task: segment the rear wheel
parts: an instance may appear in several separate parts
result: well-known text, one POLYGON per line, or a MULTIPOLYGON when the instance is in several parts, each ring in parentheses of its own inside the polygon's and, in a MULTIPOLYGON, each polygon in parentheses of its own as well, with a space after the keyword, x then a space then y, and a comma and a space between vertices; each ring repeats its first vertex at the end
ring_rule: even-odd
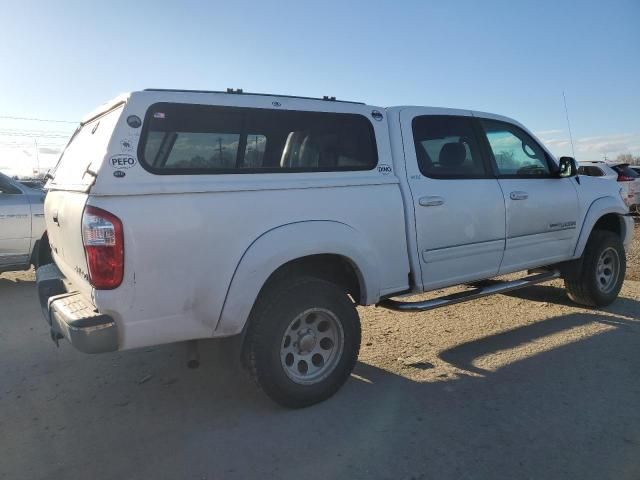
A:
POLYGON ((582 257, 574 263, 565 275, 565 287, 570 298, 577 303, 588 306, 606 306, 613 302, 617 297, 624 281, 626 269, 626 260, 624 248, 619 236, 613 232, 602 230, 594 230, 589 238, 582 257))
POLYGON ((255 380, 270 398, 281 405, 292 408, 300 408, 320 402, 332 396, 347 380, 356 362, 360 345, 360 321, 354 304, 342 289, 334 284, 320 279, 305 277, 269 289, 266 295, 260 299, 251 315, 250 325, 245 344, 245 351, 248 365, 255 380))

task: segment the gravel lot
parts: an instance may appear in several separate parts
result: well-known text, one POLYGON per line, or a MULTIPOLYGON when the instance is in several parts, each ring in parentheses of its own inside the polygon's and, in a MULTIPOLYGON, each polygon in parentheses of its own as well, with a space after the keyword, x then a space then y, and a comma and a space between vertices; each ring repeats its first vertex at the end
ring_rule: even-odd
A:
MULTIPOLYGON (((201 347, 203 365, 197 370, 186 370, 184 346, 172 345, 128 352, 91 356, 77 352, 64 342, 57 350, 50 340, 36 300, 33 273, 0 274, 0 479, 344 479, 639 479, 640 470, 640 282, 627 280, 620 299, 603 311, 578 308, 566 300, 560 281, 423 314, 397 314, 373 307, 360 308, 363 321, 363 343, 357 371, 341 392, 325 403, 300 411, 286 411, 267 400, 229 358, 234 348, 233 341, 207 341, 201 347)), ((638 279, 638 240, 630 260, 629 276, 638 279)))

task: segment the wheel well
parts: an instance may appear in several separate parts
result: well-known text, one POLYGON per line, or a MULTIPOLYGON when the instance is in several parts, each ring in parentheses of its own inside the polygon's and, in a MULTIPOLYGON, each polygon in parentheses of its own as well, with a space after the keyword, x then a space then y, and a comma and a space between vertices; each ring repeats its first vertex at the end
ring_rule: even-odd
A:
POLYGON ((361 287, 361 274, 355 265, 347 258, 343 256, 335 254, 317 254, 303 257, 290 261, 280 267, 270 275, 261 291, 261 294, 269 284, 271 285, 287 278, 306 275, 326 280, 342 287, 353 299, 357 303, 361 304, 365 301, 362 297, 363 291, 361 287))
POLYGON ((616 234, 622 238, 623 236, 623 223, 619 215, 614 213, 610 213, 600 217, 594 226, 592 230, 603 230, 610 231, 616 234))

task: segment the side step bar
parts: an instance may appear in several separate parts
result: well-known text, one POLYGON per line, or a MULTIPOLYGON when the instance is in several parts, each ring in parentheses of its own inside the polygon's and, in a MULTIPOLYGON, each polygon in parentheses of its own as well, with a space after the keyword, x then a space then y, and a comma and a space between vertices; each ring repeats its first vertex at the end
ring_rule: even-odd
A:
POLYGON ((396 311, 407 312, 417 312, 426 311, 455 304, 477 299, 491 295, 503 293, 515 290, 551 280, 560 277, 560 272, 555 270, 542 273, 538 273, 517 280, 498 282, 494 284, 473 289, 473 290, 451 294, 433 299, 419 302, 405 302, 394 300, 390 298, 380 301, 376 306, 385 308, 396 311))

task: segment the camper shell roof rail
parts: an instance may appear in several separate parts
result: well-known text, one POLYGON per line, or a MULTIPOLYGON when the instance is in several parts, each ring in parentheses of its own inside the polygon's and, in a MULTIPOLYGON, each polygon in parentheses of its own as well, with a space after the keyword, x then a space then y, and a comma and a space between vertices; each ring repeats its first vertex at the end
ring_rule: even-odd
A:
POLYGON ((193 93, 201 93, 205 94, 212 93, 222 93, 261 96, 287 98, 291 98, 311 100, 316 100, 333 101, 343 103, 358 104, 363 105, 366 103, 361 102, 342 100, 337 100, 334 96, 312 97, 274 94, 254 92, 245 92, 241 89, 235 89, 229 88, 225 91, 194 90, 181 89, 148 88, 143 91, 162 92, 193 93))

